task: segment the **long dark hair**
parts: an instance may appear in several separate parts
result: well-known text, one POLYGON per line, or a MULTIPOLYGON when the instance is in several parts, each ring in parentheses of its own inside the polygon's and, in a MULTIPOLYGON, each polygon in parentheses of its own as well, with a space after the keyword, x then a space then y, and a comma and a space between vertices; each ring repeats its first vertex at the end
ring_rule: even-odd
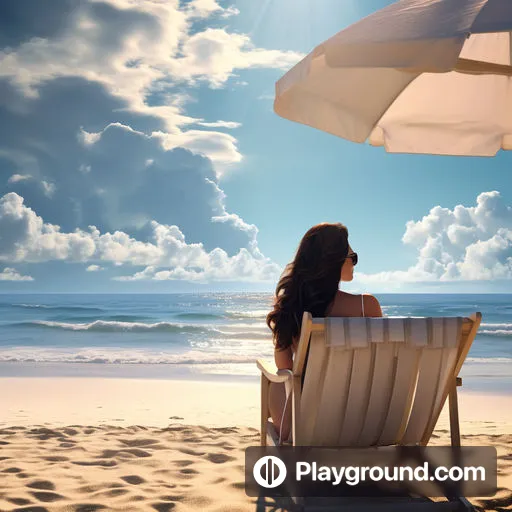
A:
POLYGON ((298 336, 303 312, 308 311, 315 317, 325 316, 327 308, 334 298, 338 289, 342 267, 349 250, 347 227, 340 223, 333 224, 324 223, 314 226, 306 232, 300 243, 293 261, 286 266, 276 288, 273 310, 267 315, 266 322, 273 333, 274 343, 277 349, 284 349, 292 345, 293 338, 298 336))

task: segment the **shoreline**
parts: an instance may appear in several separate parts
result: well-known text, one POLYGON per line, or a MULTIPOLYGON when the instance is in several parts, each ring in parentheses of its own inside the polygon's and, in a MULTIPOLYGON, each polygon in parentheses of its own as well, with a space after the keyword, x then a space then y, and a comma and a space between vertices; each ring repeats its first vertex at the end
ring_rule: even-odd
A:
MULTIPOLYGON (((78 362, 74 363, 50 362, 5 362, 0 362, 0 380, 6 378, 25 378, 29 379, 48 378, 118 379, 137 380, 146 380, 212 382, 252 384, 259 383, 260 375, 255 363, 232 363, 218 364, 203 363, 199 364, 143 363, 104 363, 78 362)), ((463 386, 458 390, 467 393, 512 397, 512 374, 509 364, 504 362, 466 361, 459 375, 463 380, 463 386)))

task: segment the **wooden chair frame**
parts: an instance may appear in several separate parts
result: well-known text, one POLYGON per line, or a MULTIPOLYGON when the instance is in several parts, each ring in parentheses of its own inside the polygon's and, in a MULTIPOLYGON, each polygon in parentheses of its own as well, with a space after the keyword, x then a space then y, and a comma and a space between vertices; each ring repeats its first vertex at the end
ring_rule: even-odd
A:
MULTIPOLYGON (((312 333, 317 332, 323 332, 325 328, 323 319, 313 319, 310 313, 305 312, 303 316, 298 347, 294 358, 292 374, 275 371, 272 364, 261 360, 257 360, 257 365, 261 372, 261 431, 260 442, 261 446, 273 445, 279 447, 279 438, 275 429, 269 419, 269 388, 271 383, 285 384, 287 391, 287 396, 291 394, 292 414, 292 428, 291 433, 293 446, 300 446, 300 435, 298 430, 301 414, 302 378, 305 368, 306 357, 312 333)), ((457 388, 462 385, 462 380, 458 375, 478 330, 482 318, 481 313, 474 313, 469 317, 463 319, 462 330, 460 336, 455 367, 448 386, 443 392, 440 407, 436 414, 431 417, 427 428, 421 440, 420 446, 426 446, 430 439, 442 408, 448 398, 449 404, 450 435, 452 447, 461 447, 458 407, 457 388)), ((404 510, 411 508, 415 509, 458 510, 474 511, 473 507, 465 497, 449 497, 447 502, 426 502, 406 505, 404 510)), ((388 510, 398 510, 403 507, 395 503, 388 510)), ((371 506, 357 510, 374 510, 371 506)), ((337 505, 336 511, 344 509, 337 505)), ((380 505, 378 511, 383 510, 380 505)))

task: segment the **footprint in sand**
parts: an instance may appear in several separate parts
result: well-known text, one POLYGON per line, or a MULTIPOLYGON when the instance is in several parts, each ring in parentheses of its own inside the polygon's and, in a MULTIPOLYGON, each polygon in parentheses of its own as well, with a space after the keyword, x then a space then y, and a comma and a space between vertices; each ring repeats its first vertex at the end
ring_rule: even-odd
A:
POLYGON ((26 505, 27 505, 31 503, 31 500, 24 498, 6 498, 6 502, 7 501, 15 505, 21 505, 19 506, 26 505))
POLYGON ((25 507, 13 509, 13 512, 49 512, 47 508, 40 506, 27 506, 29 507, 25 507))
POLYGON ((46 428, 44 427, 40 427, 42 428, 32 428, 29 432, 30 435, 33 435, 39 439, 44 440, 48 439, 52 437, 61 437, 61 433, 55 430, 46 428))
POLYGON ((76 489, 77 492, 81 494, 92 494, 96 492, 102 488, 102 486, 100 485, 85 485, 76 489))
POLYGON ((133 455, 137 457, 150 457, 153 455, 152 454, 146 451, 140 449, 134 448, 130 448, 132 449, 124 449, 119 451, 122 453, 127 453, 133 455))
POLYGON ((128 475, 126 476, 120 477, 122 480, 130 484, 134 485, 138 485, 146 482, 145 481, 142 477, 141 477, 137 475, 128 475))
POLYGON ((159 512, 168 512, 174 509, 176 505, 176 504, 171 502, 167 503, 163 502, 161 503, 156 503, 152 504, 152 507, 159 512))
POLYGON ((189 468, 185 468, 185 469, 180 470, 180 473, 184 475, 194 475, 199 474, 199 472, 193 469, 189 468))
POLYGON ((47 457, 44 457, 43 459, 50 462, 60 462, 69 461, 69 458, 64 456, 51 456, 47 457))
POLYGON ((57 501, 62 499, 66 499, 66 497, 57 493, 51 492, 31 492, 32 495, 38 500, 44 502, 52 502, 57 501))
POLYGON ((235 458, 231 456, 229 456, 225 454, 220 453, 214 454, 216 453, 209 453, 207 457, 208 460, 216 464, 221 464, 230 461, 235 460, 235 458))
POLYGON ((109 490, 108 490, 101 493, 102 494, 110 498, 111 498, 123 495, 129 492, 127 489, 121 488, 117 488, 109 490))
POLYGON ((130 449, 110 450, 104 450, 101 455, 97 456, 100 458, 112 458, 117 456, 121 456, 132 455, 138 457, 151 457, 151 454, 149 452, 135 448, 130 449))
POLYGON ((201 456, 205 455, 205 452, 198 451, 191 449, 184 448, 180 448, 179 451, 187 455, 197 456, 201 456))
POLYGON ((158 499, 160 499, 163 501, 172 501, 170 502, 177 501, 181 501, 185 498, 184 497, 183 495, 164 495, 166 496, 162 496, 158 499))
POLYGON ((186 460, 176 460, 172 462, 180 467, 186 467, 191 465, 195 462, 194 461, 186 460))
POLYGON ((84 466, 93 466, 110 467, 117 466, 117 462, 114 460, 99 460, 97 461, 72 461, 72 464, 84 466))
POLYGON ((78 504, 73 506, 72 510, 74 511, 72 512, 94 512, 98 510, 101 510, 106 508, 106 506, 99 504, 78 504))
POLYGON ((158 444, 158 440, 142 438, 140 439, 136 439, 132 440, 128 439, 120 439, 120 442, 126 446, 134 448, 138 448, 142 447, 147 446, 158 444))
POLYGON ((18 473, 22 472, 22 469, 15 467, 11 467, 2 471, 2 473, 18 473))
POLYGON ((34 481, 26 484, 27 487, 35 489, 46 490, 52 491, 55 490, 55 486, 51 481, 45 480, 36 480, 34 481))
POLYGON ((109 488, 123 488, 126 487, 122 484, 118 482, 113 482, 108 485, 109 488))

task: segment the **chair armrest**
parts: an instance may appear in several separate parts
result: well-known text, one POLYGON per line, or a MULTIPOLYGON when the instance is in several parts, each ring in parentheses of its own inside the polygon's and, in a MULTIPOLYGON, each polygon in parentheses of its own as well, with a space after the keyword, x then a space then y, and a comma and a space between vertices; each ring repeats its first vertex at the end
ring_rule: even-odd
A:
POLYGON ((274 383, 284 383, 291 378, 291 374, 287 372, 284 374, 279 375, 280 371, 276 369, 274 364, 268 361, 261 360, 257 360, 257 365, 260 370, 265 377, 270 381, 274 383))

